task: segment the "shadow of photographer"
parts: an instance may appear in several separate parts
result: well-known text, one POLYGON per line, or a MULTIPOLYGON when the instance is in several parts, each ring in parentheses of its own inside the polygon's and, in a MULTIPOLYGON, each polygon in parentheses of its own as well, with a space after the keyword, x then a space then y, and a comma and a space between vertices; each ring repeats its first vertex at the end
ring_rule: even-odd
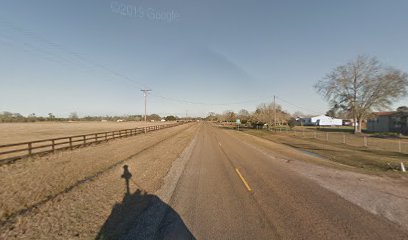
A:
POLYGON ((122 202, 114 205, 110 215, 105 222, 95 239, 99 240, 122 239, 195 239, 177 212, 155 195, 137 189, 134 193, 130 193, 130 182, 132 175, 127 165, 123 166, 124 171, 121 177, 125 180, 126 190, 122 202))

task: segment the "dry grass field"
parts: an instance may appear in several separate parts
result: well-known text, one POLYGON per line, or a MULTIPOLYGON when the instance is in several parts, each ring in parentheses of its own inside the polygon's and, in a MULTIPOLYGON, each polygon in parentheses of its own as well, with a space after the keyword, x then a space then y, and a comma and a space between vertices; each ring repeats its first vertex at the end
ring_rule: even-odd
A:
POLYGON ((38 140, 52 138, 65 137, 73 135, 80 135, 84 134, 118 130, 136 128, 161 124, 167 124, 170 122, 147 122, 149 123, 141 122, 98 122, 95 121, 91 122, 46 122, 24 123, 0 123, 0 145, 5 144, 22 142, 38 140))
MULTIPOLYGON (((179 155, 191 140, 197 129, 197 124, 182 125, 132 137, 120 139, 97 145, 49 155, 45 157, 38 157, 30 158, 12 164, 0 166, 0 183, 2 187, 0 193, 0 239, 89 239, 93 239, 109 215, 113 205, 121 201, 124 194, 124 183, 121 177, 123 164, 128 164, 133 175, 131 183, 132 192, 137 189, 148 192, 153 192, 161 186, 162 179, 170 168, 172 163, 179 155)), ((129 123, 117 125, 125 128, 132 127, 129 123)), ((84 129, 87 124, 79 124, 84 129)))
MULTIPOLYGON (((321 157, 331 161, 354 167, 361 170, 378 171, 384 172, 384 171, 393 173, 395 170, 399 170, 400 162, 403 162, 408 165, 407 159, 408 154, 405 150, 401 153, 393 151, 380 150, 375 148, 368 148, 361 146, 347 144, 349 145, 342 144, 341 141, 334 142, 330 141, 328 142, 312 138, 305 138, 300 135, 297 136, 249 129, 243 132, 267 139, 273 142, 292 147, 294 151, 296 149, 309 155, 321 157)), ((374 139, 370 139, 370 145, 374 139)), ((347 141, 351 141, 349 137, 347 141)), ((382 140, 386 142, 390 140, 382 140)))

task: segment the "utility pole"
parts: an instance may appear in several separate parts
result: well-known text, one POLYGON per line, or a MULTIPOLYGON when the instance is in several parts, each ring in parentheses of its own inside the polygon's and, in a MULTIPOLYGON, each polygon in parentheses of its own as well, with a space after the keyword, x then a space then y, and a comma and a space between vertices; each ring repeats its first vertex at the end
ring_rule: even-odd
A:
POLYGON ((149 89, 141 89, 142 93, 143 91, 144 97, 144 102, 145 110, 144 121, 147 122, 147 98, 148 92, 153 91, 149 89))
POLYGON ((276 98, 274 94, 274 105, 273 103, 274 107, 274 126, 276 132, 276 98))

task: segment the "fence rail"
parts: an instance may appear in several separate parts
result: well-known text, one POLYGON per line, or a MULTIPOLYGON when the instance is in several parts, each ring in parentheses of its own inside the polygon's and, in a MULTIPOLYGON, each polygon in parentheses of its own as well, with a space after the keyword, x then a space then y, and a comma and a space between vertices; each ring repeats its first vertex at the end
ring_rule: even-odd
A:
POLYGON ((87 146, 93 144, 107 141, 118 138, 133 136, 139 134, 180 125, 185 123, 183 122, 179 122, 175 123, 151 126, 139 128, 126 129, 113 131, 102 132, 71 136, 39 140, 8 144, 0 145, 0 164, 9 163, 28 156, 50 153, 60 150, 73 150, 71 149, 87 146))

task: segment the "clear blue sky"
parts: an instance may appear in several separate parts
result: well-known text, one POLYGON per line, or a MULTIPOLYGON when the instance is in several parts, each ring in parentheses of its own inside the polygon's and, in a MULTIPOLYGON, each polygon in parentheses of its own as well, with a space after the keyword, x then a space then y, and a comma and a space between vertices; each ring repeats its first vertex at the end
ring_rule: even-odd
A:
MULTIPOLYGON (((66 1, 40 0, 36 1, 2 0, 0 7, 0 111, 20 112, 25 115, 32 113, 43 116, 50 112, 63 117, 76 110, 80 115, 129 114, 143 114, 143 96, 139 89, 150 87, 153 91, 148 103, 150 113, 204 116, 210 111, 221 112, 228 109, 236 111, 243 108, 253 111, 258 103, 272 102, 272 96, 277 94, 279 104, 292 113, 297 110, 307 113, 324 113, 328 106, 313 89, 313 84, 338 65, 343 64, 360 54, 378 57, 383 63, 408 71, 408 1, 377 1, 371 0, 351 1, 317 0, 303 1, 219 1, 173 0, 117 1, 66 1), (121 6, 128 7, 126 13, 121 6)), ((407 105, 408 99, 404 98, 394 106, 407 105)))

